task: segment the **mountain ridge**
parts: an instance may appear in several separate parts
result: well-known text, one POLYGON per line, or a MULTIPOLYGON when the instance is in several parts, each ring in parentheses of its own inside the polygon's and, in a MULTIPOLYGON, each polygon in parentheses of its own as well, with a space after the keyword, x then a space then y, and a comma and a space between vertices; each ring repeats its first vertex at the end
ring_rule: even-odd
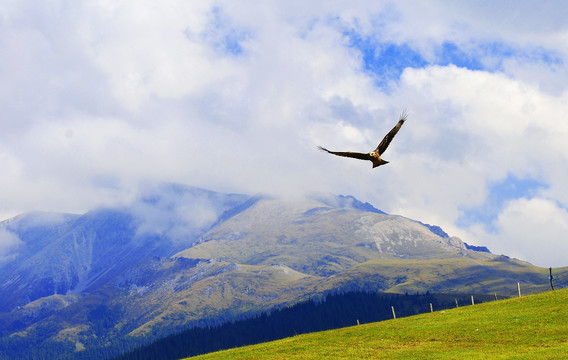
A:
MULTIPOLYGON (((0 291, 14 295, 0 300, 0 311, 5 311, 45 296, 59 294, 77 294, 102 284, 126 267, 147 256, 168 256, 192 244, 197 238, 217 221, 223 221, 221 217, 230 218, 227 210, 241 205, 240 211, 246 210, 241 203, 250 201, 250 197, 242 195, 223 195, 211 191, 174 184, 161 185, 152 195, 146 194, 129 207, 93 210, 81 215, 57 214, 50 219, 46 213, 41 215, 48 230, 42 233, 46 240, 38 247, 17 257, 0 272, 0 291), (215 204, 203 210, 213 214, 208 217, 198 216, 185 218, 184 199, 197 202, 204 207, 209 203, 215 204), (15 295, 20 301, 12 300, 15 295)), ((24 247, 36 238, 30 239, 25 223, 30 221, 38 215, 32 212, 1 223, 0 228, 26 240, 24 247)))
POLYGON ((390 215, 351 196, 323 196, 292 200, 255 195, 227 194, 176 184, 164 184, 145 192, 130 204, 117 208, 97 209, 81 215, 54 215, 52 219, 43 213, 43 222, 34 222, 31 214, 0 223, 0 230, 13 232, 23 242, 22 253, 0 269, 0 291, 5 294, 0 301, 0 353, 23 343, 33 346, 62 347, 73 349, 67 355, 80 356, 82 349, 103 349, 106 343, 120 339, 126 344, 140 344, 192 326, 213 326, 330 293, 349 291, 394 292, 464 292, 512 294, 517 281, 535 292, 548 288, 547 270, 510 258, 472 250, 460 239, 448 235, 439 228, 397 215, 390 215))

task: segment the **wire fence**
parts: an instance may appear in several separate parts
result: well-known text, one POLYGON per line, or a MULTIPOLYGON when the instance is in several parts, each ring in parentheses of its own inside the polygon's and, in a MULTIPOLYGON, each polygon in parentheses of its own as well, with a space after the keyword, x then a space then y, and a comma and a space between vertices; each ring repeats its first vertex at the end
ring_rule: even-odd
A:
POLYGON ((542 284, 537 284, 521 281, 515 283, 511 283, 510 285, 496 291, 494 293, 498 299, 508 298, 521 296, 532 295, 555 290, 559 290, 563 289, 568 288, 568 276, 560 277, 554 276, 552 284, 553 284, 553 288, 550 283, 542 284))

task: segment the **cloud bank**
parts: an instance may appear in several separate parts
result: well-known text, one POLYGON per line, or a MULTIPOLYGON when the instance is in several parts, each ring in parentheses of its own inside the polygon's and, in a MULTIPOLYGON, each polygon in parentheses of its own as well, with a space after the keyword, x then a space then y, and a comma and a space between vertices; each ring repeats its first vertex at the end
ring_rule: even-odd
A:
POLYGON ((563 248, 568 201, 568 105, 567 79, 568 25, 562 15, 568 7, 560 0, 540 4, 500 2, 484 5, 470 1, 420 3, 379 1, 322 2, 180 1, 54 1, 41 4, 25 0, 0 6, 0 122, 0 214, 4 218, 31 210, 82 212, 97 206, 124 203, 131 200, 142 182, 171 181, 222 191, 290 196, 314 191, 353 195, 389 213, 396 213, 440 226, 467 241, 546 266, 568 265, 557 250, 563 248), (332 157, 316 151, 317 144, 339 150, 367 151, 375 147, 406 107, 411 116, 384 155, 391 163, 372 172, 368 163, 332 157))
POLYGON ((5 229, 0 229, 0 266, 4 265, 14 259, 17 255, 18 249, 23 243, 17 235, 5 229))

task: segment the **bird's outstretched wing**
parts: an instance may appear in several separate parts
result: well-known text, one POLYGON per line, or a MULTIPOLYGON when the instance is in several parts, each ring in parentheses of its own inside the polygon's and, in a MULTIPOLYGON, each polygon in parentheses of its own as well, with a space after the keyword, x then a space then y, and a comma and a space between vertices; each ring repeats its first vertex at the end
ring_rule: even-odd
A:
POLYGON ((395 126, 383 139, 377 147, 375 151, 378 151, 379 155, 383 154, 383 153, 387 148, 392 140, 399 130, 407 118, 408 115, 406 109, 401 115, 399 120, 398 122, 395 126))
POLYGON ((331 154, 344 157, 349 157, 364 160, 371 160, 371 156, 367 153, 349 152, 339 152, 331 151, 323 147, 319 146, 318 147, 320 150, 325 151, 331 154))

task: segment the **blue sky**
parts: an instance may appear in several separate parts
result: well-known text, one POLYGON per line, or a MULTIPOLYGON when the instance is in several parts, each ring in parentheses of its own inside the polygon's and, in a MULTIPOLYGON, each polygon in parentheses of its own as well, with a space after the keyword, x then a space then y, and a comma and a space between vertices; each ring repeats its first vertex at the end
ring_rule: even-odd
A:
MULTIPOLYGON (((4 219, 27 211, 38 210, 80 213, 98 206, 110 206, 131 201, 145 184, 164 181, 182 183, 225 192, 263 193, 292 198, 315 192, 352 195, 385 211, 436 225, 467 242, 544 266, 567 265, 568 197, 568 26, 564 16, 568 6, 562 1, 533 2, 415 1, 264 2, 242 1, 140 1, 44 2, 25 0, 0 4, 0 189, 0 218, 4 219), (368 151, 374 148, 406 108, 410 117, 383 157, 392 162, 373 171, 367 163, 326 156, 315 148, 319 144, 335 150, 368 151)), ((0 258, 19 242, 8 234, 0 233, 0 258)))
POLYGON ((497 231, 495 223, 499 214, 502 210, 508 201, 519 199, 530 199, 546 186, 534 179, 518 179, 512 176, 506 178, 496 183, 491 183, 487 185, 488 193, 485 198, 483 203, 479 206, 461 209, 462 215, 456 220, 456 226, 465 227, 475 224, 482 224, 488 231, 495 232, 497 231))

